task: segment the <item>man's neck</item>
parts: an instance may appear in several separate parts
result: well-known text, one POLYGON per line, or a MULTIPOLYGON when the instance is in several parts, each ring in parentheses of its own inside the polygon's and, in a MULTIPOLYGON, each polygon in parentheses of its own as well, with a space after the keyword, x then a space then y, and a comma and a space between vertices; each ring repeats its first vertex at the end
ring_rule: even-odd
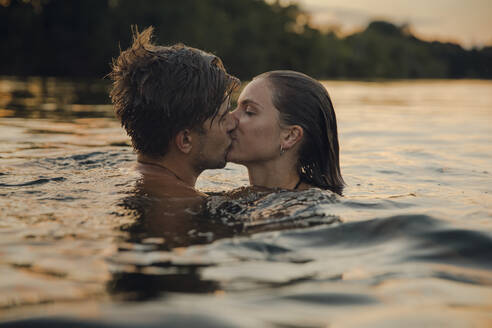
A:
POLYGON ((166 156, 159 158, 152 157, 140 154, 137 154, 137 161, 142 164, 146 164, 154 167, 157 171, 161 171, 163 174, 172 175, 178 180, 182 182, 190 187, 194 188, 199 172, 197 173, 190 164, 185 160, 171 156, 166 156))

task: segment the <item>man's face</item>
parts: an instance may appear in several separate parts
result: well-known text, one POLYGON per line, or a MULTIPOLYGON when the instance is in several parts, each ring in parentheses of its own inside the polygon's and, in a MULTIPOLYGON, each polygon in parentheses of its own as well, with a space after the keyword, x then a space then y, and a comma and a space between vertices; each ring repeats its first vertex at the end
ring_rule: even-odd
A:
POLYGON ((228 97, 221 106, 217 115, 214 119, 208 119, 203 125, 204 133, 194 133, 194 138, 197 142, 193 142, 194 156, 194 166, 199 170, 219 168, 223 168, 226 164, 226 157, 231 145, 231 141, 230 132, 236 128, 236 121, 229 112, 230 99, 228 97))

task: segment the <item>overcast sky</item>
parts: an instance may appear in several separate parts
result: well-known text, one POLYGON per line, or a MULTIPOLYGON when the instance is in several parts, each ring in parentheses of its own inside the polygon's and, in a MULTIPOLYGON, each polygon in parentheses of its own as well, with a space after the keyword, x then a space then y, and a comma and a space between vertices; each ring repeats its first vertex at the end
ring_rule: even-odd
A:
POLYGON ((313 23, 319 26, 326 25, 339 25, 342 32, 348 33, 366 26, 369 21, 376 19, 384 19, 398 24, 409 23, 414 33, 421 38, 428 40, 452 41, 461 44, 466 47, 492 45, 492 0, 296 0, 306 10, 311 14, 313 23))

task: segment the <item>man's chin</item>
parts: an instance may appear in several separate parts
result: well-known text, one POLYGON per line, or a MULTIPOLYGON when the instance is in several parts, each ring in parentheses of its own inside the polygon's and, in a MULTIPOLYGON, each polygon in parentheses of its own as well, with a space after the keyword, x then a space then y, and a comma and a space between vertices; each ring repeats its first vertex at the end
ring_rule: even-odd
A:
POLYGON ((230 163, 238 163, 239 165, 240 161, 239 163, 238 160, 236 157, 232 156, 229 155, 226 159, 227 162, 230 163))
POLYGON ((230 162, 231 160, 232 142, 231 141, 231 144, 227 148, 225 154, 225 160, 226 162, 230 162))
POLYGON ((226 154, 223 158, 223 160, 219 163, 217 164, 219 164, 218 168, 224 168, 226 166, 227 162, 227 156, 226 154))
POLYGON ((226 152, 226 162, 234 162, 234 158, 233 154, 230 153, 232 152, 228 152, 227 154, 226 152))
POLYGON ((223 158, 219 161, 217 161, 217 168, 220 169, 225 167, 228 161, 228 151, 226 151, 222 157, 223 158))

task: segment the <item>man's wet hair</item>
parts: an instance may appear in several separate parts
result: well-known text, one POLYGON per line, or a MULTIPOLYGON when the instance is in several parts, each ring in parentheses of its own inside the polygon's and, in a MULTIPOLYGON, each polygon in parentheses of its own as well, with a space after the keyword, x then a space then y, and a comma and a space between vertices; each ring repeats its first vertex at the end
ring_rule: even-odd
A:
POLYGON ((193 129, 202 133, 205 120, 215 118, 221 105, 240 83, 237 78, 228 74, 219 58, 212 54, 181 44, 170 46, 157 46, 152 43, 153 28, 149 27, 140 33, 134 27, 133 34, 133 43, 130 48, 121 52, 118 58, 113 60, 110 78, 114 81, 110 94, 116 115, 131 138, 134 149, 141 154, 158 157, 165 155, 168 150, 169 143, 178 132, 184 129, 193 129))

